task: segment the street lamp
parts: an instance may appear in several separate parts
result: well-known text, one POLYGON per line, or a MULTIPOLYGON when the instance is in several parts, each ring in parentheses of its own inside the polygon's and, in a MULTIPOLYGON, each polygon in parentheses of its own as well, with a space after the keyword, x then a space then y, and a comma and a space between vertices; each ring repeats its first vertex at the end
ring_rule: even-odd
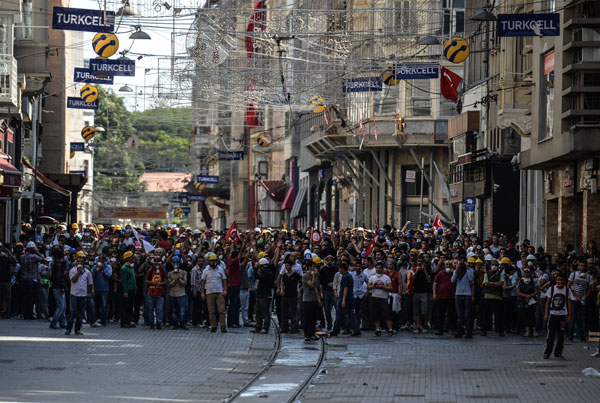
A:
POLYGON ((474 13, 470 18, 470 20, 475 21, 481 22, 496 21, 496 16, 485 8, 474 13))
POLYGON ((136 25, 135 27, 134 25, 135 32, 132 33, 129 37, 129 39, 136 40, 136 39, 145 40, 149 40, 151 39, 150 35, 145 32, 141 30, 141 26, 140 25, 136 25))
POLYGON ((125 85, 121 87, 120 87, 118 91, 121 92, 133 92, 134 90, 126 84, 127 85, 125 85))
POLYGON ((106 132, 105 128, 102 126, 95 126, 94 128, 96 133, 102 133, 106 132))

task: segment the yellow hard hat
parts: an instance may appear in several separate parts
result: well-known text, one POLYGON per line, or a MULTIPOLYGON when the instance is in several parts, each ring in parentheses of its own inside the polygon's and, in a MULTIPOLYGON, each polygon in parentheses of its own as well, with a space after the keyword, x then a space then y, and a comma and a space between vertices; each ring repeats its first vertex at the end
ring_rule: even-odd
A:
POLYGON ((318 264, 322 264, 323 262, 323 260, 319 257, 317 256, 312 259, 312 262, 318 264))
POLYGON ((409 251, 412 253, 418 253, 418 250, 414 248, 409 251))
POLYGON ((98 229, 101 230, 105 229, 104 228, 104 226, 100 224, 99 226, 98 224, 98 229))
POLYGON ((476 259, 473 257, 469 257, 467 261, 467 263, 476 263, 476 259))
POLYGON ((510 258, 506 257, 504 257, 500 260, 500 264, 511 264, 511 262, 510 258))
POLYGON ((77 251, 79 252, 76 252, 75 257, 85 257, 85 253, 81 251, 77 251))
POLYGON ((483 264, 483 261, 482 260, 478 258, 479 259, 476 259, 475 263, 479 264, 483 264))
POLYGON ((259 259, 265 256, 266 253, 264 251, 260 251, 262 252, 259 252, 257 256, 258 256, 259 259))
POLYGON ((79 227, 77 223, 73 223, 72 226, 73 229, 78 229, 79 227))
POLYGON ((24 244, 21 242, 19 242, 14 245, 16 246, 22 246, 23 248, 24 244))
POLYGON ((123 254, 123 259, 128 259, 132 257, 133 255, 134 254, 130 251, 128 251, 123 254))
POLYGON ((182 244, 178 243, 175 245, 178 250, 181 246, 181 245, 182 244))
POLYGON ((208 259, 209 261, 214 260, 218 260, 218 258, 216 254, 215 253, 211 253, 210 255, 209 253, 208 259))
POLYGON ((120 225, 116 225, 114 228, 115 231, 121 231, 122 229, 120 225))

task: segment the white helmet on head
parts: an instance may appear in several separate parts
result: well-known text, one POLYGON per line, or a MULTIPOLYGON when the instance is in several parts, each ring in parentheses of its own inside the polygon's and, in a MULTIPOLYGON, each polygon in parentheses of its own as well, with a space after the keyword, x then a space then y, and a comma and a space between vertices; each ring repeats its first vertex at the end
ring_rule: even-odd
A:
POLYGON ((36 244, 34 242, 30 241, 26 244, 26 249, 32 248, 36 248, 36 244))
POLYGON ((258 262, 259 267, 260 266, 264 265, 268 265, 269 264, 269 260, 265 258, 261 258, 258 262))

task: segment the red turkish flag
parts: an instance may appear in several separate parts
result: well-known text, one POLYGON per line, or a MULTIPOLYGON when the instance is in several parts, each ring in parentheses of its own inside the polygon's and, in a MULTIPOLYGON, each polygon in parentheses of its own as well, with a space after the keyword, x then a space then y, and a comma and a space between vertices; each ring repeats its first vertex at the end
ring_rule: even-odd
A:
POLYGON ((458 87, 462 80, 460 76, 449 70, 444 67, 441 67, 441 74, 440 78, 441 82, 441 92, 445 99, 458 103, 458 87))
POLYGON ((437 215, 436 213, 435 221, 434 219, 433 225, 436 230, 439 228, 442 228, 443 231, 443 226, 438 213, 437 215))
POLYGON ((313 230, 311 234, 311 237, 312 243, 319 244, 320 244, 322 239, 321 235, 318 230, 313 230))
POLYGON ((226 240, 230 242, 232 241, 236 244, 239 240, 239 235, 238 228, 235 220, 232 224, 226 235, 226 240))
POLYGON ((371 241, 369 244, 365 253, 365 257, 368 258, 373 251, 375 247, 376 243, 376 237, 378 236, 375 236, 371 241))

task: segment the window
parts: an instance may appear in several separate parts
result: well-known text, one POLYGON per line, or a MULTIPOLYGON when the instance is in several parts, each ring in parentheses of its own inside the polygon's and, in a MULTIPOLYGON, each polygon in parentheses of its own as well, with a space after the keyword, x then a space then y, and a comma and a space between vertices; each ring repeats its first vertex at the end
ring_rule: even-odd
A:
POLYGON ((374 109, 375 113, 382 115, 389 114, 393 114, 396 109, 398 94, 398 86, 388 86, 383 83, 383 87, 382 91, 374 93, 374 109))
MULTIPOLYGON (((420 197, 421 193, 421 172, 417 166, 411 166, 403 168, 403 172, 402 181, 404 188, 403 194, 405 198, 408 197, 420 197)), ((428 185, 427 181, 423 178, 423 195, 426 196, 428 195, 428 185)), ((424 171, 428 172, 429 168, 430 167, 426 166, 424 171)))
POLYGON ((407 91, 410 95, 410 99, 408 104, 407 111, 407 116, 431 116, 431 103, 430 84, 432 80, 426 79, 415 79, 413 80, 407 80, 407 91))
POLYGON ((540 116, 541 121, 538 136, 538 142, 546 139, 552 137, 554 120, 553 115, 554 91, 554 51, 553 53, 548 54, 542 59, 543 77, 541 81, 540 95, 541 95, 540 105, 545 105, 540 116))
POLYGON ((452 34, 459 34, 464 33, 465 19, 465 13, 464 9, 465 1, 463 0, 454 0, 452 3, 451 0, 445 0, 441 3, 444 9, 443 18, 443 35, 450 35, 450 25, 452 19, 452 34))

